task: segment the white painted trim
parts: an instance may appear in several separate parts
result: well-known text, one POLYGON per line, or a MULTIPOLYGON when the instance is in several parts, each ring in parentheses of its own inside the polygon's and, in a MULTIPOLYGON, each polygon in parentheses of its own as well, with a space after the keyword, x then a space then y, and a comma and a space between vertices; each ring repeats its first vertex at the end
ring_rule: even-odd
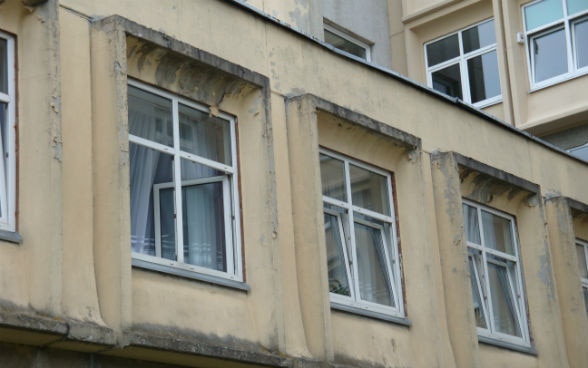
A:
POLYGON ((16 86, 15 39, 8 34, 0 31, 0 38, 6 41, 6 52, 7 78, 7 94, 2 93, 0 97, 1 101, 7 104, 7 108, 6 125, 4 131, 7 136, 5 137, 6 147, 4 147, 0 144, 1 151, 0 158, 2 161, 0 193, 0 199, 2 202, 2 213, 0 217, 0 230, 12 232, 16 232, 16 221, 15 217, 16 207, 16 145, 15 141, 16 121, 16 86), (3 155, 5 151, 8 156, 3 155))

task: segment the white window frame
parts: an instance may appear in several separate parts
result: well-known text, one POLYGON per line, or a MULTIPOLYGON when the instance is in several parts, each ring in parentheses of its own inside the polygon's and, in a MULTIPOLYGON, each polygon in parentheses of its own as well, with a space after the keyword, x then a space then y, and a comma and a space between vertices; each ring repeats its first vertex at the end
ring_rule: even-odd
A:
POLYGON ((7 93, 0 92, 0 102, 7 104, 7 113, 5 126, 3 128, 6 135, 5 140, 7 147, 3 147, 4 143, 0 135, 0 152, 3 152, 0 162, 0 204, 1 208, 0 223, 0 230, 11 232, 16 232, 16 169, 15 132, 16 116, 15 67, 15 38, 4 32, 0 31, 0 38, 6 41, 6 48, 7 53, 5 62, 7 66, 7 85, 8 89, 7 93))
POLYGON ((471 95, 467 61, 475 57, 480 56, 495 50, 498 58, 497 43, 491 44, 467 53, 464 53, 462 37, 463 32, 494 20, 493 18, 490 18, 452 33, 448 34, 425 43, 424 47, 425 63, 426 63, 427 85, 431 88, 433 88, 432 74, 437 71, 453 65, 458 64, 460 69, 461 84, 463 101, 477 107, 482 108, 498 103, 502 101, 502 85, 500 85, 501 92, 499 95, 473 103, 471 101, 471 95), (451 59, 442 62, 433 66, 428 66, 428 57, 427 46, 443 39, 453 36, 458 35, 459 55, 451 59))
POLYGON ((365 58, 345 51, 340 49, 333 45, 336 49, 358 58, 364 59, 368 62, 372 62, 372 48, 371 44, 351 35, 350 33, 338 28, 332 24, 332 22, 324 20, 324 27, 323 31, 327 31, 332 33, 337 36, 340 37, 348 42, 353 44, 365 50, 365 58))
POLYGON ((351 204, 351 198, 347 198, 347 201, 343 201, 323 195, 323 204, 335 206, 346 212, 346 220, 336 211, 330 210, 325 206, 324 213, 337 217, 346 270, 350 287, 350 297, 330 292, 330 299, 333 306, 347 306, 359 311, 363 310, 396 317, 405 317, 401 273, 401 261, 398 249, 396 223, 392 190, 392 175, 385 171, 322 148, 319 148, 320 153, 343 162, 345 171, 345 191, 351 195, 351 183, 349 179, 349 168, 350 164, 368 171, 386 177, 386 190, 388 199, 390 215, 386 215, 351 204), (379 228, 382 232, 386 230, 377 224, 353 217, 355 213, 368 216, 389 225, 389 234, 382 234, 382 240, 384 247, 387 275, 390 279, 394 300, 395 307, 380 304, 359 299, 359 291, 358 263, 353 260, 356 251, 354 223, 359 223, 372 228, 379 228), (390 239, 392 244, 386 244, 386 239, 390 239))
MULTIPOLYGON (((183 216, 182 211, 176 211, 175 225, 176 233, 176 246, 177 260, 172 260, 161 258, 161 254, 154 256, 132 251, 132 258, 157 266, 164 266, 186 271, 239 282, 243 282, 243 272, 241 248, 241 236, 239 210, 238 176, 237 159, 235 117, 220 111, 215 115, 226 121, 229 126, 231 150, 231 165, 225 164, 181 150, 180 137, 179 104, 208 113, 210 113, 210 109, 206 106, 153 87, 135 80, 128 79, 129 85, 165 98, 171 101, 172 106, 173 148, 129 133, 128 137, 130 142, 174 156, 173 164, 174 178, 179 179, 181 171, 181 159, 205 165, 224 173, 222 177, 216 177, 187 181, 175 180, 175 183, 162 183, 154 185, 154 218, 159 216, 159 208, 158 203, 159 191, 164 188, 174 188, 174 202, 175 208, 182 208, 182 186, 197 183, 219 181, 223 182, 223 203, 225 226, 227 272, 185 263, 183 259, 183 216)), ((156 233, 160 231, 160 224, 156 221, 154 225, 156 233)), ((156 243, 160 242, 160 238, 156 235, 156 243)), ((156 244, 156 253, 158 248, 156 244)))
POLYGON ((503 343, 530 348, 530 338, 527 317, 527 311, 523 281, 517 231, 514 217, 494 209, 464 199, 463 204, 473 207, 477 212, 480 240, 481 244, 477 244, 467 241, 468 253, 468 265, 471 257, 470 249, 481 254, 481 265, 472 259, 476 275, 469 275, 475 279, 481 301, 487 328, 476 326, 478 335, 491 341, 497 341, 503 343), (508 280, 514 295, 510 295, 514 301, 517 321, 521 332, 521 337, 510 335, 495 330, 492 305, 490 289, 490 282, 488 274, 488 263, 498 263, 497 259, 488 261, 488 256, 496 257, 506 261, 514 263, 514 273, 507 273, 508 280), (485 243, 482 216, 482 210, 498 217, 508 220, 510 224, 512 235, 514 256, 489 247, 485 243), (484 270, 479 270, 480 265, 484 270), (481 278, 476 276, 481 274, 481 278))
POLYGON ((528 30, 526 26, 526 17, 525 9, 543 0, 536 0, 524 5, 523 8, 523 25, 526 43, 527 43, 527 56, 529 79, 532 91, 563 82, 568 80, 588 73, 588 66, 580 68, 576 68, 576 55, 574 47, 575 41, 574 39, 575 35, 572 30, 573 25, 582 21, 588 20, 588 9, 571 16, 568 15, 566 0, 561 0, 562 4, 563 17, 550 23, 528 30), (532 40, 537 37, 551 33, 563 28, 566 41, 567 72, 535 83, 535 67, 534 48, 532 40))
MULTIPOLYGON (((574 246, 579 246, 583 248, 584 252, 585 263, 587 267, 588 268, 588 242, 578 239, 576 239, 576 245, 574 246)), ((583 276, 579 279, 581 279, 582 290, 583 294, 587 292, 588 292, 588 278, 583 276)), ((586 309, 588 313, 588 300, 584 299, 586 304, 587 302, 586 309)), ((584 271, 588 272, 588 269, 587 270, 584 271)))

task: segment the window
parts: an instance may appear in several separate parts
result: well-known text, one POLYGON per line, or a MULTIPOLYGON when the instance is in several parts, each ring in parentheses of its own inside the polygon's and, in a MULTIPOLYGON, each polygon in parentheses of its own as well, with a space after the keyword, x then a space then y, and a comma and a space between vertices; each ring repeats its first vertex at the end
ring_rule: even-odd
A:
POLYGON ((584 145, 579 146, 568 149, 567 152, 576 157, 583 160, 588 162, 588 144, 584 144, 584 145))
POLYGON ((130 177, 131 231, 131 244, 133 257, 155 265, 163 265, 239 281, 241 277, 239 234, 235 124, 234 119, 224 114, 215 115, 205 107, 195 103, 131 81, 128 87, 130 177))
POLYGON ((329 24, 324 24, 324 41, 338 49, 366 60, 367 61, 371 61, 371 46, 366 42, 362 41, 346 32, 335 27, 329 24))
POLYGON ((431 42, 425 45, 425 50, 427 66, 427 81, 429 86, 440 92, 478 106, 483 106, 500 101, 501 95, 495 33, 493 20, 488 20, 479 24, 452 34, 431 42))
POLYGON ((570 77, 588 72, 588 0, 542 0, 533 2, 523 7, 524 23, 528 46, 531 85, 535 87, 540 87, 558 82, 570 77))
POLYGON ((399 316, 403 315, 403 307, 400 276, 400 268, 397 244, 391 185, 391 174, 321 149, 320 162, 324 210, 324 218, 327 253, 329 286, 332 303, 385 314, 399 316))
POLYGON ((576 246, 578 262, 578 269, 581 276, 582 291, 584 296, 586 313, 588 317, 588 242, 577 239, 576 242, 576 246))
POLYGON ((513 217, 497 211, 469 202, 464 202, 463 206, 468 252, 468 259, 473 299, 473 306, 479 336, 502 342, 528 346, 530 341, 526 319, 526 310, 521 272, 521 267, 517 242, 517 233, 513 217))
POLYGON ((15 109, 16 105, 15 96, 15 60, 14 39, 5 33, 0 32, 0 152, 2 152, 2 157, 0 160, 0 230, 12 232, 16 231, 15 222, 15 129, 15 109))

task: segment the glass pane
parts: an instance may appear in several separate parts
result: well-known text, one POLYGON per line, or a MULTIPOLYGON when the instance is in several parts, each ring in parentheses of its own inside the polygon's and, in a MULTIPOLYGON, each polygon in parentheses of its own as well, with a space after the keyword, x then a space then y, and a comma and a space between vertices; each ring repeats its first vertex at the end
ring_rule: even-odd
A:
POLYGON ((0 92, 8 93, 8 66, 7 41, 0 38, 0 92))
POLYGON ((477 210, 475 207, 470 206, 466 204, 463 204, 464 216, 466 236, 468 242, 470 242, 481 245, 481 241, 477 210))
MULTIPOLYGON (((156 256, 155 223, 154 210, 155 206, 154 197, 154 184, 165 184, 169 187, 173 186, 172 171, 173 160, 171 156, 137 144, 129 143, 130 167, 130 196, 131 218, 131 243, 132 251, 156 256)), ((161 233, 160 239, 167 244, 175 244, 175 233, 174 226, 167 226, 161 233)), ((169 209, 168 202, 169 198, 166 193, 159 203, 163 203, 161 208, 169 209)))
POLYGON ((576 246, 577 256, 578 266, 578 270, 582 278, 588 278, 588 269, 586 259, 585 251, 585 247, 582 245, 578 245, 576 246))
POLYGON ((391 306, 395 306, 393 295, 391 275, 387 271, 382 229, 355 223, 356 250, 359 290, 361 299, 372 302, 391 306))
POLYGON ((179 118, 180 146, 181 150, 200 156, 231 166, 230 125, 229 121, 217 117, 211 116, 207 113, 179 104, 179 118))
POLYGON ((341 50, 364 59, 366 59, 366 48, 359 45, 338 35, 327 30, 324 31, 325 42, 341 50))
POLYGON ((559 75, 567 73, 567 56, 565 36, 563 28, 555 31, 535 37, 531 39, 534 62, 535 82, 539 82, 559 75))
POLYGON ((531 5, 524 7, 525 23, 526 30, 528 31, 541 26, 558 20, 563 17, 562 0, 543 0, 534 3, 531 5))
POLYGON ((588 66, 588 19, 586 19, 581 22, 579 22, 573 25, 574 33, 574 46, 576 61, 576 68, 580 69, 588 66))
POLYGON ((320 165, 322 188, 323 195, 343 201, 347 201, 345 185, 345 174, 343 161, 331 157, 320 153, 320 165))
POLYGON ((429 67, 454 58, 460 55, 458 36, 459 35, 455 34, 426 45, 427 57, 427 64, 429 67))
POLYGON ((505 218, 497 216, 482 210, 482 221, 485 246, 503 252, 515 255, 514 242, 511 225, 511 221, 505 218))
POLYGON ((432 73, 432 78, 433 88, 438 91, 453 97, 456 97, 463 100, 462 92, 461 81, 460 69, 458 64, 456 64, 432 73))
POLYGON ((583 293, 585 302, 586 314, 588 317, 588 288, 584 287, 583 288, 583 293))
POLYGON ((158 191, 159 197, 159 213, 160 235, 161 257, 166 259, 177 260, 176 247, 176 240, 175 236, 176 232, 175 225, 175 201, 174 196, 175 190, 172 188, 163 188, 158 191))
POLYGON ((349 168, 352 196, 352 203, 357 206, 387 215, 391 215, 390 211, 391 205, 389 199, 388 192, 387 179, 385 176, 377 174, 350 164, 349 168))
POLYGON ((223 180, 225 176, 220 172, 206 166, 182 159, 181 163, 182 177, 182 196, 183 240, 184 262, 190 264, 222 271, 227 271, 226 257, 227 243, 225 225, 224 200, 223 195, 223 180))
MULTIPOLYGON (((8 110, 8 104, 4 103, 0 103, 0 138, 2 143, 2 147, 4 151, 2 156, 4 159, 4 165, 0 166, 6 170, 9 155, 8 150, 7 128, 8 110)), ((7 193, 3 193, 5 194, 0 194, 0 201, 7 197, 7 193)), ((2 212, 2 203, 0 203, 0 217, 5 215, 2 212)), ((3 176, 5 180, 9 180, 6 171, 3 176)), ((5 182, 4 188, 7 188, 7 183, 5 182)))
POLYGON ((588 10, 588 0, 567 0, 567 10, 569 15, 573 15, 582 11, 588 10))
POLYGON ((497 58, 497 54, 495 50, 472 58, 467 61, 471 99, 471 102, 474 103, 500 95, 500 83, 497 58))
POLYGON ((325 233, 327 248, 327 258, 328 274, 329 288, 330 292, 342 295, 350 296, 349 278, 344 254, 343 244, 341 217, 325 213, 324 215, 325 229, 325 233))
MULTIPOLYGON (((469 264, 470 278, 472 291, 474 312, 476 321, 476 326, 484 328, 488 328, 484 311, 484 306, 481 304, 484 302, 481 297, 481 292, 478 285, 481 285, 481 279, 479 274, 474 266, 474 262, 473 255, 469 257, 469 264)), ((479 262, 476 261, 476 265, 479 266, 479 262)))
POLYGON ((173 135, 172 122, 171 101, 157 95, 139 89, 132 86, 128 86, 128 107, 129 133, 164 145, 173 146, 173 135))
POLYGON ((462 38, 464 53, 467 53, 496 43, 494 27, 494 22, 495 21, 491 20, 474 27, 470 28, 462 32, 462 38))
POLYGON ((488 273, 492 303, 493 320, 495 329, 500 332, 516 336, 522 337, 521 331, 517 319, 517 314, 515 308, 515 302, 513 299, 513 293, 512 286, 509 281, 506 267, 492 263, 488 263, 488 273))

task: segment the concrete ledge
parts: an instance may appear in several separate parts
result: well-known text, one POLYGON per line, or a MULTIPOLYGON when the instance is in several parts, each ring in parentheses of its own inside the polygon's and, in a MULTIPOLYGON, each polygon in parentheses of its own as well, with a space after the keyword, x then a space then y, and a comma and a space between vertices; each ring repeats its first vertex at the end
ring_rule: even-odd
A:
POLYGON ((314 95, 310 94, 306 94, 287 98, 286 103, 304 100, 308 101, 314 106, 317 111, 321 111, 346 121, 348 123, 360 126, 372 132, 377 133, 391 139, 399 145, 411 150, 421 149, 421 139, 411 134, 395 128, 390 125, 373 119, 363 114, 353 111, 314 95))
MULTIPOLYGON (((215 336, 202 334, 192 331, 165 326, 147 325, 136 325, 124 331, 125 349, 130 353, 137 349, 144 350, 144 348, 160 350, 172 353, 189 354, 194 360, 194 355, 209 359, 215 359, 257 365, 280 367, 292 367, 292 360, 271 351, 257 344, 231 337, 222 338, 215 336)), ((118 355, 125 355, 124 351, 119 352, 112 352, 118 355)))
POLYGON ((48 346, 80 351, 99 351, 113 347, 116 343, 116 337, 114 331, 108 327, 99 325, 94 322, 73 320, 37 311, 31 308, 24 308, 4 302, 0 302, 0 341, 12 343, 20 343, 30 345, 48 346))

